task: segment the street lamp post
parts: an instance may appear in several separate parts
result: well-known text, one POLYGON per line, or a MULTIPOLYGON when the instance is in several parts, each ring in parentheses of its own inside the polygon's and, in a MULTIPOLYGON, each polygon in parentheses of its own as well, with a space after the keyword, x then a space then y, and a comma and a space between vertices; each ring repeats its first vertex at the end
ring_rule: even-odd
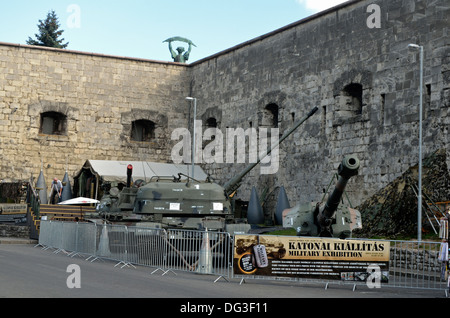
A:
POLYGON ((409 44, 408 46, 409 48, 420 49, 420 89, 419 87, 420 92, 419 111, 419 160, 418 193, 418 241, 420 242, 422 238, 422 178, 422 137, 423 103, 423 64, 424 52, 423 47, 416 44, 409 44))
POLYGON ((193 133, 191 147, 191 151, 192 171, 192 178, 195 178, 194 174, 194 170, 195 166, 194 167, 195 159, 195 149, 196 131, 196 127, 195 122, 196 118, 197 106, 197 99, 192 97, 186 97, 186 100, 193 101, 194 105, 193 125, 193 133))

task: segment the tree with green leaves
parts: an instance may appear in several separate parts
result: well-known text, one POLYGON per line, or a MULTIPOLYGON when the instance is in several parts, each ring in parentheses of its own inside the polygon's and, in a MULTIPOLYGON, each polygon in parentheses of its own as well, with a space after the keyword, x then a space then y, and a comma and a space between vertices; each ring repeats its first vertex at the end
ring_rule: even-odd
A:
POLYGON ((35 34, 36 40, 29 37, 26 43, 30 45, 34 45, 50 47, 59 48, 65 49, 69 43, 63 44, 64 39, 58 39, 62 34, 65 30, 59 30, 60 25, 56 13, 52 9, 47 15, 45 21, 39 20, 38 29, 39 27, 39 34, 35 34))

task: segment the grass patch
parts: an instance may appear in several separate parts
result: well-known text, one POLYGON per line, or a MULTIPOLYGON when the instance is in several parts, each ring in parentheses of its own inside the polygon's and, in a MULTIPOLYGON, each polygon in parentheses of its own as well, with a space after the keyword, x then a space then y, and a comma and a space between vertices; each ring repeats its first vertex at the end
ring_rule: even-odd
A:
POLYGON ((297 234, 295 229, 293 228, 285 228, 283 229, 277 230, 266 233, 268 235, 289 236, 296 236, 297 234))

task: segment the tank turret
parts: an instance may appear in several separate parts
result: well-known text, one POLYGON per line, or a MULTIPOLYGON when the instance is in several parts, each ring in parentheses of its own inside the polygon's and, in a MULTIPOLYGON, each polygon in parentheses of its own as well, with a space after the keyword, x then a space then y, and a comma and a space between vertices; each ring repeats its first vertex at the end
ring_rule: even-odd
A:
POLYGON ((238 189, 243 178, 254 168, 282 142, 319 109, 315 107, 304 118, 299 121, 282 136, 277 143, 254 163, 250 164, 240 173, 221 186, 208 180, 200 181, 184 175, 176 177, 160 177, 154 178, 148 183, 137 190, 134 206, 133 215, 138 217, 141 222, 145 222, 152 226, 158 226, 174 228, 192 229, 225 230, 230 223, 235 223, 231 200, 233 193, 238 189))

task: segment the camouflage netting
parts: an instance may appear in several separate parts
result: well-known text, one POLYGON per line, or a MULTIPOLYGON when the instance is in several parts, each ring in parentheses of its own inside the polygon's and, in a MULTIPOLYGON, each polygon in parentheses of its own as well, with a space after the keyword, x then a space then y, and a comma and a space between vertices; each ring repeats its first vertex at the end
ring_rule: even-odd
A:
MULTIPOLYGON (((418 181, 418 165, 410 168, 402 175, 389 184, 363 203, 357 209, 361 212, 363 229, 359 230, 353 232, 353 237, 364 237, 368 238, 378 236, 393 238, 400 236, 412 236, 417 235, 417 198, 414 188, 417 189, 418 181)), ((423 160, 422 179, 422 203, 450 201, 450 178, 446 160, 446 150, 442 149, 435 152, 423 160)), ((422 211, 423 223, 423 231, 432 231, 431 225, 427 218, 427 213, 432 218, 423 207, 422 211)))

